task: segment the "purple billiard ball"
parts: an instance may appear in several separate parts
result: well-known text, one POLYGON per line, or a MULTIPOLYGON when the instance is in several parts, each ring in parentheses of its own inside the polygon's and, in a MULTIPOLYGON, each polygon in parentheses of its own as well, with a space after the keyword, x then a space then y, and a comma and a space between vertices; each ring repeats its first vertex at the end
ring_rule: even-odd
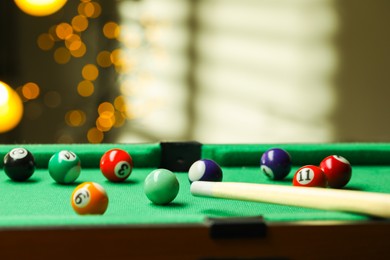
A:
POLYGON ((274 148, 268 150, 264 152, 261 158, 260 165, 261 171, 269 178, 275 180, 280 180, 285 178, 289 173, 291 169, 291 157, 288 152, 282 149, 278 148, 274 148))
POLYGON ((215 161, 207 159, 202 159, 197 161, 192 164, 189 170, 188 175, 189 180, 191 183, 195 181, 211 181, 218 182, 222 181, 223 173, 222 175, 222 170, 221 168, 215 161))

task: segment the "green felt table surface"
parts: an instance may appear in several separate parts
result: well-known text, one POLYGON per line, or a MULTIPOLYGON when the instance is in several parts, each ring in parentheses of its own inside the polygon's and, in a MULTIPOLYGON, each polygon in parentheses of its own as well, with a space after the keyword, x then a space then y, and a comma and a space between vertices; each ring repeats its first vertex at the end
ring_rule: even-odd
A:
MULTIPOLYGON (((260 203, 196 197, 192 196, 189 191, 190 184, 186 172, 176 172, 181 187, 177 198, 169 206, 158 206, 151 203, 143 193, 143 181, 150 172, 159 167, 161 153, 160 144, 114 144, 94 145, 88 144, 56 145, 0 145, 0 156, 2 157, 14 147, 25 147, 33 153, 37 162, 37 169, 29 181, 22 183, 12 182, 0 169, 0 227, 85 225, 158 224, 185 224, 202 223, 206 217, 219 217, 262 216, 268 221, 342 220, 370 220, 368 216, 349 213, 309 209, 297 207, 260 203), (109 198, 109 205, 105 214, 100 216, 79 216, 73 210, 70 203, 70 196, 75 186, 85 181, 99 182, 107 191, 109 198), (132 155, 135 167, 129 179, 123 183, 112 183, 106 180, 98 168, 101 155, 109 149, 115 147, 125 149, 132 155), (80 156, 82 164, 82 172, 76 183, 71 185, 61 185, 54 182, 48 173, 47 162, 54 153, 64 149, 72 150, 80 156)), ((353 176, 346 189, 390 193, 390 144, 310 144, 260 145, 256 144, 238 145, 202 145, 202 157, 216 160, 223 167, 224 181, 228 181, 290 185, 293 174, 298 167, 308 164, 317 164, 326 156, 333 154, 343 155, 352 162, 353 176), (259 163, 262 152, 271 147, 282 147, 290 152, 294 164, 292 170, 285 180, 276 182, 270 180, 260 172, 259 163)))

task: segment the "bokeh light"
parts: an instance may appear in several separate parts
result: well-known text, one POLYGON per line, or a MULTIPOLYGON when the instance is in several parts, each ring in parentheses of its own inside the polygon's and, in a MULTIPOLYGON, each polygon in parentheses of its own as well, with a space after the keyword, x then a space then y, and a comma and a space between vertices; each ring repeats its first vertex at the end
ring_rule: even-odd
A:
POLYGON ((71 55, 74 57, 79 58, 84 56, 87 50, 86 46, 82 41, 79 48, 75 50, 70 50, 71 55))
POLYGON ((22 86, 21 92, 23 96, 26 100, 30 100, 35 99, 39 96, 40 92, 40 88, 39 87, 36 83, 30 82, 29 82, 22 86))
POLYGON ((112 51, 110 57, 112 63, 116 65, 122 63, 123 59, 122 56, 123 58, 123 51, 120 49, 116 49, 112 51))
POLYGON ((106 38, 111 39, 115 39, 119 37, 120 33, 120 27, 117 23, 113 22, 107 22, 103 27, 103 33, 106 38))
POLYGON ((82 75, 85 80, 95 81, 99 74, 99 70, 98 69, 95 65, 91 64, 88 64, 84 66, 82 70, 82 75))
POLYGON ((126 107, 126 100, 124 96, 120 96, 116 97, 114 101, 114 105, 115 109, 119 111, 120 112, 126 112, 127 108, 126 107))
POLYGON ((76 32, 80 32, 85 31, 88 27, 89 23, 87 18, 83 15, 78 15, 74 17, 73 18, 71 22, 73 28, 76 32))
POLYGON ((100 16, 101 12, 101 5, 96 2, 83 1, 83 2, 79 4, 78 8, 78 12, 79 14, 89 18, 96 18, 100 16))
POLYGON ((54 53, 54 60, 59 64, 65 64, 70 61, 71 55, 69 51, 69 50, 64 47, 60 47, 56 49, 54 53))
POLYGON ((110 113, 112 115, 114 113, 115 109, 113 105, 111 103, 107 102, 105 102, 101 103, 98 107, 98 111, 99 115, 101 115, 105 113, 110 113))
POLYGON ((17 93, 9 86, 5 83, 0 81, 0 133, 6 132, 14 128, 18 125, 22 118, 23 114, 23 104, 21 99, 17 93))
POLYGON ((91 96, 94 92, 94 85, 91 81, 87 80, 83 80, 85 81, 81 81, 78 85, 77 90, 80 96, 87 97, 91 96))
POLYGON ((24 12, 30 15, 37 16, 45 16, 50 15, 56 12, 62 8, 65 4, 68 1, 64 0, 14 0, 17 6, 24 12))
POLYGON ((103 114, 103 116, 99 116, 96 121, 96 125, 97 129, 103 132, 107 132, 111 130, 111 129, 115 123, 115 117, 113 113, 111 116, 107 116, 110 114, 103 114))
POLYGON ((115 110, 114 105, 108 102, 102 102, 98 107, 98 112, 99 116, 96 121, 96 125, 97 129, 103 132, 106 132, 111 130, 115 123, 115 110))
POLYGON ((112 63, 114 64, 116 72, 119 73, 129 72, 131 69, 135 67, 136 61, 130 57, 127 57, 126 61, 124 57, 123 51, 119 49, 116 49, 112 51, 111 54, 110 58, 112 63))
POLYGON ((97 56, 97 64, 102 67, 105 68, 106 68, 112 65, 111 57, 111 53, 108 51, 101 51, 97 56))
POLYGON ((62 23, 58 24, 55 31, 58 38, 62 40, 64 40, 73 33, 73 28, 70 24, 66 23, 62 23))
POLYGON ((65 121, 69 126, 74 127, 79 127, 83 125, 85 123, 86 119, 86 113, 81 110, 70 110, 72 111, 68 111, 65 116, 65 121))
POLYGON ((76 34, 72 34, 68 36, 67 36, 65 40, 65 45, 68 50, 73 51, 77 50, 81 48, 82 42, 80 36, 76 34))
POLYGON ((47 51, 53 48, 55 42, 54 41, 53 37, 48 33, 44 33, 40 35, 37 40, 38 47, 43 50, 47 51))
POLYGON ((58 41, 62 40, 60 39, 59 39, 56 32, 57 26, 58 25, 53 25, 49 28, 48 33, 51 36, 55 42, 58 41))
POLYGON ((120 111, 115 111, 115 120, 114 127, 117 128, 122 127, 125 123, 127 118, 126 113, 118 112, 120 111))
POLYGON ((94 127, 94 128, 89 129, 87 134, 87 138, 90 143, 101 143, 103 141, 104 137, 104 136, 103 132, 94 127))
MULTIPOLYGON (((42 34, 37 37, 37 44, 40 49, 46 51, 52 50, 54 61, 58 64, 66 64, 73 58, 82 58, 87 52, 88 47, 82 37, 84 33, 92 23, 90 19, 100 17, 102 10, 101 5, 95 1, 87 0, 81 0, 77 6, 77 13, 68 21, 60 22, 50 27, 48 31, 42 34)), ((123 57, 123 53, 120 48, 112 50, 101 50, 97 52, 95 64, 91 63, 84 63, 81 72, 82 79, 77 85, 77 94, 82 97, 88 98, 95 93, 95 85, 94 81, 99 77, 100 69, 108 68, 112 66, 118 74, 126 68, 126 63, 123 57)), ((108 102, 104 102, 99 105, 97 109, 99 114, 95 122, 95 127, 88 130, 87 138, 90 143, 99 143, 103 141, 104 137, 104 133, 109 131, 114 127, 121 127, 127 119, 127 108, 125 102, 126 97, 122 96, 118 96, 112 103, 108 102)), ((43 105, 50 108, 56 108, 62 105, 62 94, 56 91, 50 91, 42 94, 40 87, 34 83, 28 83, 18 89, 23 101, 27 101, 43 96, 43 105)), ((78 109, 74 109, 68 111, 65 115, 65 122, 68 126, 75 127, 79 127, 85 124, 87 117, 86 113, 78 109)), ((109 21, 101 25, 101 29, 105 38, 112 40, 120 40, 120 27, 118 23, 109 21)), ((64 140, 69 138, 62 138, 62 137, 57 140, 64 140)), ((29 102, 25 104, 31 104, 35 102, 29 102)))

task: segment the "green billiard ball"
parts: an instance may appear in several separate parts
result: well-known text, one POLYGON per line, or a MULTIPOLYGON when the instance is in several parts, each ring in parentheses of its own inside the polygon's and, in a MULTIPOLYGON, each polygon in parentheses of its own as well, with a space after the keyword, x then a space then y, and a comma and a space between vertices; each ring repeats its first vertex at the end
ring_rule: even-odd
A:
POLYGON ((54 154, 51 158, 48 165, 49 174, 57 183, 64 184, 68 184, 72 183, 79 177, 81 170, 81 165, 79 157, 74 153, 70 151, 64 150, 54 154))
POLYGON ((168 204, 175 199, 179 191, 179 183, 177 179, 175 174, 170 171, 166 169, 156 169, 149 174, 146 178, 144 182, 144 191, 148 199, 155 204, 160 205, 164 205, 168 204))

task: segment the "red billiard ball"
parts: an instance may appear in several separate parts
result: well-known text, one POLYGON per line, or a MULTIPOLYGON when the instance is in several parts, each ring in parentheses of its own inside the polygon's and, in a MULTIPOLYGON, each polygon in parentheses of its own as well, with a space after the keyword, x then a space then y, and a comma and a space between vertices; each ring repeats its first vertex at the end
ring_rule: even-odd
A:
POLYGON ((326 187, 327 185, 327 181, 326 177, 324 173, 321 169, 320 167, 312 165, 308 165, 302 167, 297 170, 294 176, 293 181, 293 185, 295 186, 312 187, 326 187))
POLYGON ((331 155, 322 160, 320 167, 327 177, 328 182, 328 186, 332 188, 341 188, 345 186, 350 180, 352 175, 352 168, 348 160, 341 156, 335 155, 331 155))
POLYGON ((133 167, 133 162, 132 158, 129 153, 123 150, 119 149, 111 149, 104 154, 101 158, 100 163, 100 169, 103 174, 109 181, 116 182, 122 182, 126 180, 130 175, 132 171, 133 167))
POLYGON ((106 192, 104 188, 100 184, 92 182, 86 182, 77 186, 72 193, 71 200, 71 204, 73 208, 76 213, 81 215, 94 214, 100 214, 98 215, 104 214, 108 206, 108 197, 106 192))

